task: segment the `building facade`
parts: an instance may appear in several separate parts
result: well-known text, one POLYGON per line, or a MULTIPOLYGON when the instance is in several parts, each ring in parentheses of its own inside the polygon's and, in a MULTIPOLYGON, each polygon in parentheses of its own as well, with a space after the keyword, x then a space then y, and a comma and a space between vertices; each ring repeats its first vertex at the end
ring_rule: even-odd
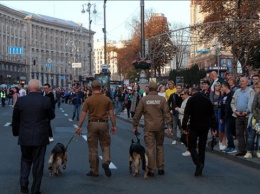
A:
MULTIPOLYGON (((232 71, 232 54, 229 49, 223 49, 221 46, 221 41, 217 40, 216 38, 212 37, 212 40, 208 42, 201 42, 200 39, 199 33, 195 30, 191 30, 190 41, 191 39, 190 54, 190 66, 196 64, 198 64, 201 68, 218 70, 219 68, 223 73, 222 69, 230 72, 232 71)), ((200 5, 201 1, 199 0, 191 0, 190 3, 190 26, 203 23, 205 15, 205 14, 200 12, 200 5)))
POLYGON ((17 11, 0 4, 0 43, 0 62, 1 74, 4 79, 6 75, 11 75, 12 78, 0 80, 1 83, 6 83, 10 84, 22 82, 27 82, 32 78, 40 80, 42 84, 47 83, 53 86, 63 86, 70 85, 79 80, 79 75, 85 76, 89 75, 93 75, 93 68, 90 68, 89 59, 89 48, 93 43, 93 38, 94 32, 90 32, 80 24, 74 22, 37 14, 21 11, 17 11), (9 51, 10 47, 22 47, 22 54, 10 54, 9 51), (81 63, 81 68, 73 68, 73 63, 81 63), (89 44, 89 40, 92 42, 89 44))
MULTIPOLYGON (((94 43, 94 70, 95 74, 98 74, 102 72, 102 65, 106 64, 105 63, 104 56, 104 44, 103 40, 96 40, 94 43)), ((107 64, 108 70, 111 74, 111 80, 122 81, 123 79, 122 75, 120 73, 118 68, 117 57, 117 53, 114 51, 109 51, 109 48, 107 51, 107 64)), ((122 42, 111 41, 107 41, 107 43, 108 47, 121 48, 124 46, 122 42)))

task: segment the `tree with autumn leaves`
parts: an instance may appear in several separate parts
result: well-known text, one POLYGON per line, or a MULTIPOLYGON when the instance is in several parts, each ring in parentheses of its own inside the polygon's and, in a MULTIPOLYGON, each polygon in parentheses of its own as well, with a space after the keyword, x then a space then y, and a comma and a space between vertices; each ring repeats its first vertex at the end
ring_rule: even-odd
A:
MULTIPOLYGON (((148 40, 148 52, 145 59, 151 59, 152 63, 153 76, 157 77, 157 72, 159 77, 160 77, 161 68, 165 66, 172 58, 175 52, 175 48, 172 43, 171 38, 170 40, 171 35, 167 18, 162 15, 156 15, 151 11, 147 11, 145 18, 145 39, 148 40)), ((132 34, 130 39, 123 42, 124 46, 123 48, 116 48, 108 46, 108 52, 111 50, 117 52, 117 60, 119 73, 120 73, 126 77, 134 80, 134 79, 138 77, 138 70, 136 71, 131 63, 135 60, 140 60, 141 44, 141 26, 140 22, 137 18, 133 18, 131 25, 132 30, 132 34)), ((148 69, 146 72, 148 76, 150 73, 148 69)))
POLYGON ((233 55, 233 68, 235 68, 238 60, 242 65, 244 70, 247 65, 253 65, 259 68, 260 66, 259 62, 260 60, 259 50, 260 40, 260 25, 259 21, 260 7, 260 0, 228 0, 230 1, 222 0, 201 0, 196 3, 200 3, 200 12, 205 15, 204 20, 201 24, 196 25, 191 29, 198 32, 200 37, 201 41, 205 42, 215 40, 221 43, 222 47, 227 50, 230 50, 233 55))

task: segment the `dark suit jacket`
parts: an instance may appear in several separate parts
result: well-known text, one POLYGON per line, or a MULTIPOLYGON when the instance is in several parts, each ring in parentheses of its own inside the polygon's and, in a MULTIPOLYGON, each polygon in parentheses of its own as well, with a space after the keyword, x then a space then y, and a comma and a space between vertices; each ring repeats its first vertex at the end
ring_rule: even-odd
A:
POLYGON ((210 100, 203 94, 199 92, 197 92, 191 97, 188 100, 185 108, 183 121, 182 125, 183 129, 187 129, 187 125, 189 118, 190 120, 190 130, 208 130, 211 126, 215 131, 217 128, 217 124, 216 119, 214 113, 213 106, 210 100))
POLYGON ((50 98, 43 96, 39 93, 35 92, 30 92, 27 96, 19 97, 15 105, 13 112, 13 126, 19 126, 19 133, 18 144, 25 146, 43 146, 49 144, 49 135, 48 131, 49 127, 49 121, 55 118, 55 114, 53 108, 51 107, 51 103, 50 98))

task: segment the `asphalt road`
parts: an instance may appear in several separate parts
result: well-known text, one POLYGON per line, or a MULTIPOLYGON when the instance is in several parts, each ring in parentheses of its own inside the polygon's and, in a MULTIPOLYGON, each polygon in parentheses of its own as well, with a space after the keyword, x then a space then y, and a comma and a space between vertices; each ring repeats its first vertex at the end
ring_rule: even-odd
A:
MULTIPOLYGON (((54 142, 47 147, 45 167, 41 190, 43 194, 84 194, 89 193, 97 194, 101 193, 112 194, 138 194, 145 193, 154 194, 177 193, 186 193, 215 194, 226 193, 230 194, 237 193, 242 194, 259 193, 260 171, 226 159, 220 156, 210 153, 206 153, 206 163, 202 177, 194 177, 195 166, 193 164, 190 157, 184 157, 180 154, 186 150, 182 144, 171 145, 171 139, 165 137, 165 175, 161 176, 157 175, 153 178, 143 179, 143 171, 139 177, 133 177, 128 171, 128 152, 131 141, 134 137, 131 132, 132 128, 131 124, 121 120, 117 120, 117 134, 112 136, 111 159, 112 177, 106 177, 100 163, 100 168, 99 177, 87 177, 85 174, 89 171, 87 143, 84 137, 85 130, 83 136, 75 136, 68 148, 68 162, 67 169, 59 176, 49 176, 47 165, 50 152, 56 143, 60 142, 66 145, 73 135, 77 122, 75 121, 70 121, 72 109, 71 105, 62 104, 62 109, 56 109, 56 117, 52 124, 54 131, 54 142)), ((17 137, 13 137, 11 133, 11 127, 7 125, 11 122, 12 108, 9 106, 5 108, 0 108, 0 152, 1 156, 0 165, 0 194, 15 194, 20 193, 19 177, 20 167, 20 151, 17 142, 17 137)), ((143 145, 143 132, 140 139, 143 145)), ((98 154, 101 155, 100 149, 98 154)))

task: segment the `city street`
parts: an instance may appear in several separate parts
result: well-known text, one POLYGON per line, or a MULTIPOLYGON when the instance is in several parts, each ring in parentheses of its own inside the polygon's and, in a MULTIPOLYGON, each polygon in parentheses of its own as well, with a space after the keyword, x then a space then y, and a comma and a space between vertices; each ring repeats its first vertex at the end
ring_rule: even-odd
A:
MULTIPOLYGON (((117 119, 117 134, 112 136, 111 156, 112 162, 110 166, 112 173, 112 177, 106 177, 100 163, 100 168, 99 177, 87 177, 86 174, 89 170, 88 155, 88 150, 86 140, 86 126, 87 122, 85 119, 83 135, 75 137, 68 147, 68 161, 67 168, 59 177, 55 176, 51 177, 47 168, 50 152, 56 143, 61 142, 66 146, 73 135, 78 121, 71 121, 73 106, 66 104, 61 104, 61 109, 56 108, 56 118, 52 121, 52 125, 54 134, 54 142, 47 147, 45 167, 41 190, 42 194, 97 194, 101 193, 112 194, 139 194, 144 193, 155 194, 178 193, 220 194, 221 193, 235 194, 239 193, 243 194, 258 193, 259 189, 260 171, 254 168, 249 167, 227 159, 214 153, 206 152, 206 162, 202 177, 194 177, 195 167, 190 157, 184 157, 180 154, 185 151, 185 147, 179 143, 176 146, 171 144, 172 140, 166 136, 165 141, 165 176, 160 176, 156 173, 154 178, 144 179, 142 170, 140 177, 133 177, 128 171, 129 146, 132 138, 135 138, 132 133, 132 124, 123 120, 117 119)), ((4 108, 0 107, 0 152, 1 156, 0 165, 0 194, 20 194, 19 178, 20 162, 20 150, 17 141, 17 137, 13 137, 10 126, 12 113, 11 105, 4 108)), ((143 145, 143 132, 139 126, 141 141, 143 145)), ((101 157, 101 152, 99 149, 99 154, 101 157)))

